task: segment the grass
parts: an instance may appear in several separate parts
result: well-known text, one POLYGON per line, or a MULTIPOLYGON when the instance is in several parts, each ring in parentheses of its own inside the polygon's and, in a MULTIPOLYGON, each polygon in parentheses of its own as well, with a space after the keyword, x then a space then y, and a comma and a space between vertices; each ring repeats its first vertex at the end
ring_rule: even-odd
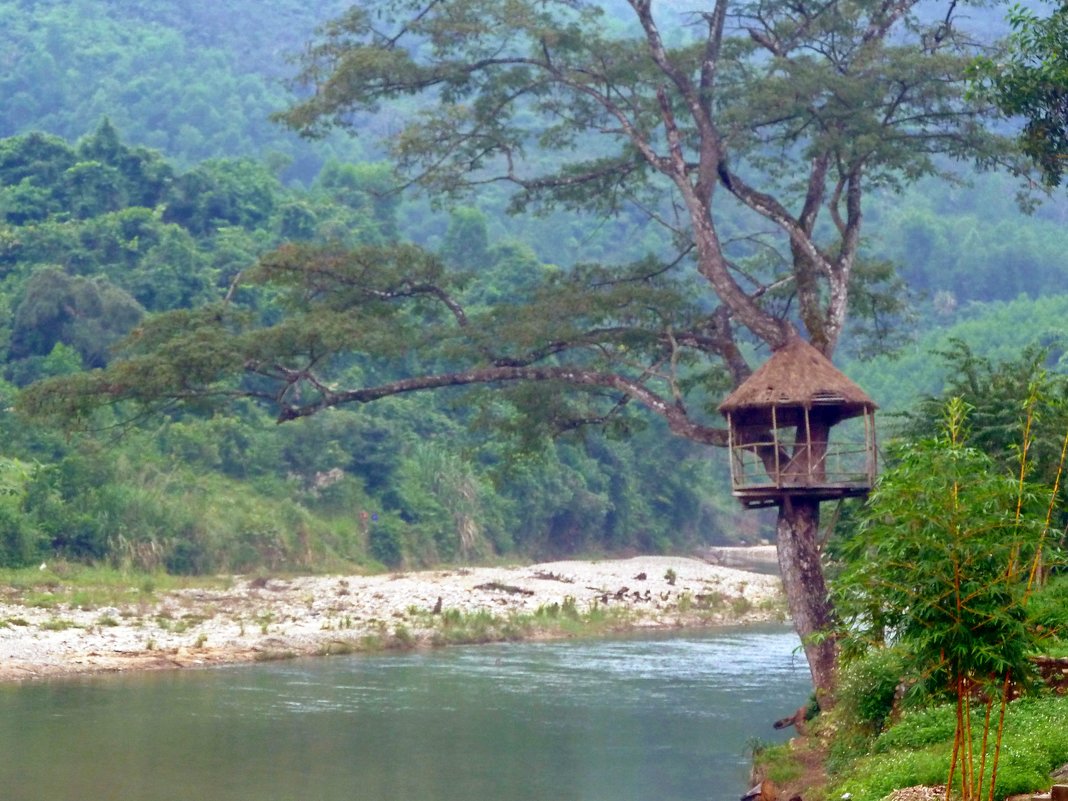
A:
POLYGON ((379 620, 377 633, 354 637, 338 637, 323 644, 316 653, 320 655, 344 655, 356 653, 375 653, 393 650, 410 650, 415 648, 516 641, 540 637, 557 638, 596 637, 627 627, 631 617, 627 611, 596 606, 585 612, 579 612, 573 599, 546 605, 532 613, 497 615, 487 610, 480 610, 468 613, 457 609, 446 609, 438 615, 416 607, 409 607, 404 622, 389 623, 379 620))
POLYGON ((62 618, 54 617, 40 624, 39 629, 45 631, 62 631, 77 627, 76 623, 70 620, 62 618))
POLYGON ((1045 648, 1043 655, 1052 658, 1063 658, 1068 657, 1068 640, 1060 640, 1046 650, 1045 648))
MULTIPOLYGON (((930 785, 944 784, 947 776, 955 724, 953 705, 944 705, 908 714, 869 744, 868 753, 840 766, 827 797, 836 799, 849 792, 854 801, 878 801, 895 789, 923 784, 930 785)), ((1063 724, 1068 718, 1068 697, 1046 694, 1014 701, 1009 707, 994 798, 1049 789, 1051 771, 1068 762, 1068 728, 1063 724)), ((978 720, 974 730, 980 731, 982 721, 978 720)), ((977 754, 980 744, 977 740, 975 746, 977 754)))
POLYGON ((119 570, 110 567, 90 566, 62 562, 46 563, 45 568, 0 569, 0 593, 5 601, 19 603, 31 607, 48 609, 65 606, 88 610, 125 604, 142 599, 148 600, 157 592, 189 588, 226 587, 231 579, 207 576, 187 577, 119 570))
POLYGON ((803 795, 805 799, 820 799, 826 791, 825 750, 823 737, 816 735, 797 739, 785 744, 771 746, 756 739, 750 743, 754 768, 761 778, 769 779, 779 791, 779 797, 790 798, 803 795))
POLYGON ((752 747, 754 763, 762 767, 765 776, 777 785, 782 785, 796 780, 803 774, 803 767, 799 762, 788 744, 772 745, 758 744, 752 747))
MULTIPOLYGON (((902 670, 891 649, 873 653, 847 667, 842 676, 838 707, 830 716, 829 728, 834 729, 826 765, 834 777, 827 799, 837 799, 848 792, 854 801, 877 801, 893 790, 921 784, 938 785, 946 783, 956 725, 954 704, 924 707, 909 711, 879 734, 884 719, 894 702, 884 695, 895 692, 902 670)), ((1049 773, 1068 762, 1068 698, 1047 690, 1018 699, 1008 706, 994 798, 1048 790, 1051 784, 1049 773)), ((1032 623, 1047 634, 1041 645, 1043 657, 1068 657, 1068 576, 1058 576, 1032 597, 1027 611, 1032 623)), ((973 729, 976 738, 973 747, 978 762, 981 746, 981 705, 975 703, 973 729)))

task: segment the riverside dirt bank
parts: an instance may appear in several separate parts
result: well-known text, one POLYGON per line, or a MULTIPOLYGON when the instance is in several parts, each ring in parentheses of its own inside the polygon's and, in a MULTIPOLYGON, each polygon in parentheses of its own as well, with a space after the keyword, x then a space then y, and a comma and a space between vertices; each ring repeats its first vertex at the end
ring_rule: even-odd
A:
POLYGON ((576 629, 559 623, 570 620, 579 626, 596 621, 608 631, 724 625, 782 619, 784 607, 779 578, 681 557, 648 556, 614 560, 550 562, 525 566, 458 568, 395 574, 266 578, 234 577, 225 587, 146 593, 132 587, 128 601, 94 608, 64 603, 0 603, 0 681, 120 670, 180 668, 372 649, 378 647, 420 647, 459 641, 565 636, 576 629))

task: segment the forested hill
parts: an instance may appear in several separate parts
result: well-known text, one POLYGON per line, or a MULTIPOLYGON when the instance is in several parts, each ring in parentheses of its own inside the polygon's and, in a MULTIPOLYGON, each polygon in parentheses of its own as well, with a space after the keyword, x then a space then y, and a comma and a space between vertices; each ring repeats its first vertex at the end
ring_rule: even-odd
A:
MULTIPOLYGON (((296 71, 289 60, 302 50, 314 30, 347 7, 345 0, 261 4, 240 0, 213 3, 142 0, 47 2, 0 0, 0 137, 40 130, 74 142, 108 118, 126 143, 157 149, 175 166, 186 169, 211 158, 252 158, 283 180, 311 184, 325 162, 373 160, 374 133, 389 129, 390 109, 367 121, 367 136, 356 138, 336 135, 323 142, 307 142, 267 119, 292 101, 285 83, 296 71)), ((869 255, 897 263, 913 292, 938 303, 939 325, 953 320, 945 314, 975 301, 1014 300, 1020 293, 1037 298, 1061 292, 1065 268, 1061 256, 1068 245, 1068 203, 1062 194, 1041 205, 1032 218, 1022 214, 1015 204, 1016 184, 1007 177, 982 177, 976 186, 926 182, 901 195, 889 194, 868 208, 869 255)), ((503 195, 488 192, 478 203, 488 215, 489 236, 521 238, 542 261, 563 264, 571 260, 621 259, 660 248, 664 240, 656 229, 642 230, 640 216, 608 224, 590 220, 577 222, 556 214, 548 219, 507 219, 503 195), (632 252, 620 253, 621 240, 632 252)), ((440 244, 445 221, 410 203, 400 210, 399 226, 407 239, 440 244)), ((970 8, 968 22, 984 36, 1004 27, 1002 10, 970 8)))
POLYGON ((329 155, 350 159, 361 156, 359 142, 342 138, 312 146, 267 121, 270 114, 284 107, 290 97, 282 82, 291 71, 287 60, 302 48, 315 29, 347 6, 340 0, 282 0, 268 5, 247 0, 167 2, 160 0, 72 0, 4 0, 0 5, 0 137, 41 129, 73 141, 94 128, 104 116, 111 119, 129 143, 157 148, 183 167, 218 156, 268 158, 286 166, 288 176, 309 180, 329 155))
MULTIPOLYGON (((394 194, 392 172, 358 139, 339 137, 308 144, 267 119, 288 103, 286 56, 346 3, 159 2, 155 0, 0 2, 0 293, 4 407, 31 380, 108 364, 114 343, 152 312, 195 308, 225 295, 234 277, 283 241, 334 242, 351 245, 413 241, 483 276, 476 304, 513 296, 538 277, 585 262, 635 260, 662 249, 667 237, 637 213, 605 223, 564 213, 509 218, 504 196, 492 191, 443 212, 417 198, 394 194)), ((623 439, 590 434, 549 442, 542 431, 521 430, 510 408, 479 407, 445 394, 400 398, 278 426, 251 403, 224 410, 185 407, 118 431, 101 419, 94 434, 74 438, 0 414, 0 564, 22 565, 57 556, 187 572, 322 567, 341 561, 412 565, 513 554, 536 555, 687 549, 703 543, 753 539, 762 521, 739 513, 728 496, 723 455, 671 437, 657 421, 623 439)), ((869 385, 879 403, 899 408, 941 385, 940 362, 927 352, 959 332, 978 350, 1005 357, 1035 338, 1054 345, 1063 329, 1068 203, 1059 195, 1028 216, 1019 212, 1009 177, 963 175, 972 185, 930 181, 871 202, 866 255, 877 275, 882 263, 896 263, 911 292, 912 324, 896 327, 894 338, 854 336, 841 352, 863 353, 871 342, 904 344, 905 362, 887 356, 850 370, 869 385)), ((273 302, 267 293, 239 299, 261 312, 273 302)), ((344 367, 354 373, 375 368, 358 360, 344 367)), ((389 126, 388 108, 367 126, 389 126)))
MULTIPOLYGON (((332 136, 325 141, 307 142, 268 119, 293 99, 285 83, 296 71, 291 62, 315 30, 347 7, 345 0, 261 4, 239 0, 214 3, 131 0, 104 3, 0 0, 0 127, 0 137, 41 130, 74 142, 108 118, 126 143, 156 149, 177 167, 187 169, 211 158, 252 158, 286 182, 312 183, 326 161, 375 161, 374 136, 390 127, 391 109, 367 120, 365 137, 332 136)), ((868 255, 896 263, 914 293, 937 304, 940 326, 953 319, 949 313, 973 301, 1012 300, 1022 294, 1038 298, 1062 291, 1068 230, 1068 203, 1062 194, 1041 204, 1033 217, 1023 216, 1015 202, 1017 184, 1008 177, 963 177, 959 186, 929 180, 900 195, 889 193, 868 207, 868 255)), ((503 195, 489 190, 478 201, 488 218, 489 236, 521 238, 543 262, 565 264, 572 260, 619 260, 661 248, 664 235, 643 225, 640 215, 610 223, 564 217, 508 219, 503 195), (620 241, 625 241, 631 252, 621 252, 620 241)), ((409 203, 400 210, 399 225, 406 239, 439 245, 446 222, 409 203)), ((1005 27, 1000 8, 968 9, 968 23, 985 37, 1005 27)))
MULTIPOLYGON (((27 427, 9 411, 0 416, 5 445, 0 465, 0 564, 29 564, 54 555, 186 572, 321 567, 343 560, 416 565, 518 552, 531 555, 684 549, 699 543, 742 535, 724 491, 723 465, 694 445, 668 437, 658 424, 626 441, 594 437, 542 443, 536 431, 510 438, 473 427, 476 411, 457 404, 455 395, 400 398, 277 427, 264 411, 248 404, 221 410, 186 408, 119 431, 99 419, 97 434, 69 439, 61 432, 27 427)), ((398 205, 374 190, 383 176, 376 164, 329 165, 309 190, 287 188, 263 165, 250 160, 213 160, 183 171, 156 151, 124 144, 106 121, 75 144, 39 132, 0 140, 0 302, 5 307, 3 404, 9 408, 16 388, 39 378, 105 365, 112 345, 149 312, 198 306, 225 294, 235 274, 284 241, 323 239, 361 245, 396 238, 398 205)), ((543 267, 521 243, 488 241, 483 216, 470 208, 454 211, 440 245, 445 259, 480 262, 497 279, 485 282, 485 299, 513 292, 543 267)), ((269 296, 241 298, 253 307, 271 303, 269 296)), ((357 361, 348 370, 374 369, 357 361)))

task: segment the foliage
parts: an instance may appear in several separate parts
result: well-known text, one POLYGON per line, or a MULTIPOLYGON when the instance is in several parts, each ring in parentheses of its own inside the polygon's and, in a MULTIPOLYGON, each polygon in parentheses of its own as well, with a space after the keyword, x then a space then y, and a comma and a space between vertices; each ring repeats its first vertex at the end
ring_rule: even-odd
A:
POLYGON ((133 297, 104 279, 95 280, 72 276, 56 268, 45 268, 33 274, 25 286, 25 294, 15 311, 10 345, 11 355, 14 359, 49 355, 58 344, 67 345, 79 353, 83 365, 90 367, 103 367, 106 363, 110 346, 133 328, 145 312, 133 297))
POLYGON ((1030 622, 1041 634, 1043 652, 1059 641, 1061 648, 1068 643, 1068 575, 1056 575, 1050 579, 1046 585, 1030 599, 1027 610, 1030 622))
POLYGON ((866 510, 853 563, 841 580, 842 611, 849 614, 857 635, 875 643, 887 639, 904 645, 913 677, 935 692, 952 689, 961 676, 982 684, 1010 672, 1021 679, 1029 673, 1027 656, 1033 649, 1033 634, 1024 626, 1023 599, 1028 569, 1040 546, 1046 507, 1042 497, 980 451, 965 444, 965 405, 952 400, 946 409, 943 433, 936 439, 910 443, 903 448, 894 466, 883 474, 866 510))
POLYGON ((1068 154, 1068 39, 1068 9, 1062 5, 1053 9, 1048 17, 1040 17, 1033 9, 1017 5, 1012 8, 1009 19, 1013 30, 1008 42, 1008 52, 1000 57, 980 59, 975 66, 976 93, 991 97, 1007 117, 1023 117, 1024 125, 1020 140, 1023 150, 1039 168, 1047 185, 1056 186, 1061 183, 1068 154))
POLYGON ((21 509, 33 471, 31 466, 17 459, 0 458, 0 567, 11 568, 23 567, 35 563, 44 551, 42 539, 33 522, 26 518, 21 509))
MULTIPOLYGON (((472 554, 521 553, 534 555, 631 547, 670 548, 704 537, 709 518, 688 516, 695 505, 724 506, 703 470, 682 476, 665 476, 677 459, 670 451, 636 465, 630 445, 562 444, 529 461, 532 470, 512 470, 514 453, 465 433, 460 408, 428 399, 377 404, 372 413, 337 412, 276 429, 254 404, 232 404, 229 415, 214 415, 199 403, 136 436, 138 469, 126 458, 132 446, 104 441, 67 444, 37 428, 8 422, 9 451, 42 461, 32 500, 13 505, 5 531, 9 564, 65 557, 189 573, 279 563, 291 568, 370 558, 392 566, 416 566, 461 557, 459 532, 478 529, 472 554), (434 436, 463 446, 438 451, 480 499, 471 509, 449 508, 455 497, 420 453, 434 436), (630 513, 643 505, 644 485, 656 488, 657 503, 642 514, 630 513), (75 468, 98 461, 121 465, 118 471, 75 468), (261 511, 258 521, 247 519, 245 495, 261 511), (202 475, 195 490, 190 488, 186 469, 202 475), (584 516, 583 505, 603 510, 599 516, 584 516), (377 525, 359 522, 374 512, 377 525), (304 530, 307 542, 286 532, 304 530)), ((204 316, 187 308, 228 290, 224 284, 288 227, 304 239, 322 240, 343 229, 346 242, 383 241, 395 234, 397 199, 384 193, 388 174, 379 164, 329 168, 309 194, 290 191, 249 162, 212 162, 183 175, 156 154, 123 145, 108 124, 75 146, 37 134, 0 141, 9 181, 30 181, 43 200, 35 213, 3 230, 11 231, 6 300, 13 312, 6 373, 17 384, 77 372, 85 363, 110 361, 115 333, 138 323, 107 304, 113 297, 137 309, 127 292, 150 309, 180 309, 173 322, 179 329, 204 316), (129 177, 122 196, 141 199, 155 208, 73 207, 66 171, 89 150, 102 163, 129 177), (185 188, 195 183, 205 191, 196 206, 188 206, 185 188), (165 175, 161 184, 143 176, 165 175)), ((487 251, 495 276, 487 289, 504 301, 543 267, 528 251, 501 244, 487 251)), ((253 316, 278 317, 277 298, 252 286, 234 291, 253 316)), ((375 370, 371 362, 339 359, 338 370, 375 370)), ((106 412, 93 423, 106 431, 116 420, 106 412)))
POLYGON ((921 398, 914 412, 910 414, 904 433, 911 438, 926 438, 933 435, 939 411, 949 398, 961 398, 969 407, 966 435, 969 444, 981 450, 1009 470, 1019 469, 1021 459, 1026 459, 1029 477, 1049 487, 1053 484, 1060 465, 1064 434, 1068 429, 1068 377, 1058 369, 1049 369, 1063 344, 1058 340, 1045 347, 1032 345, 1022 348, 1012 359, 997 361, 980 356, 963 340, 952 338, 946 349, 936 353, 946 365, 948 378, 940 395, 921 398), (1021 415, 1021 402, 1028 413, 1021 415))
MULTIPOLYGON (((1061 371, 1062 344, 1068 331, 1063 323, 1068 311, 1068 295, 1051 295, 1040 299, 1018 298, 1010 302, 972 304, 944 326, 935 328, 919 336, 913 344, 892 356, 879 356, 866 363, 851 361, 844 365, 845 371, 875 399, 886 414, 882 415, 884 428, 903 413, 907 412, 923 397, 949 397, 947 386, 958 394, 963 392, 970 404, 978 401, 955 376, 957 355, 975 360, 981 386, 993 388, 993 376, 1004 369, 1005 375, 997 380, 1000 385, 1008 386, 1015 371, 1020 375, 1032 375, 1036 367, 1055 373, 1061 371), (1036 352, 1049 348, 1046 362, 1035 361, 1036 352)), ((1054 376, 1050 394, 1055 396, 1058 379, 1054 376)), ((1014 396, 999 396, 1007 405, 1014 396)))
POLYGON ((923 179, 907 194, 872 204, 870 233, 866 241, 867 253, 893 263, 914 296, 915 323, 924 329, 948 325, 970 315, 970 305, 976 302, 1012 301, 1022 296, 1037 299, 1062 293, 1064 249, 1068 244, 1063 218, 1068 196, 1049 197, 1029 213, 1020 210, 1019 180, 1004 174, 960 175, 956 181, 923 179))
POLYGON ((898 649, 882 647, 871 649, 843 665, 839 686, 836 711, 847 727, 858 730, 863 735, 871 736, 881 732, 890 719, 904 672, 903 656, 898 649))
MULTIPOLYGON (((952 753, 956 715, 954 704, 946 704, 935 708, 908 713, 876 741, 870 754, 859 758, 834 778, 827 797, 837 798, 848 792, 855 801, 878 801, 896 789, 918 785, 944 785, 952 753)), ((1007 716, 1003 738, 1001 762, 992 796, 999 801, 1012 795, 1034 792, 1049 786, 1051 772, 1068 760, 1068 738, 1063 725, 1064 716, 1068 713, 1068 700, 1053 694, 1013 701, 1007 716)), ((981 729, 981 711, 976 709, 974 728, 977 732, 981 729)), ((978 750, 980 745, 977 737, 974 747, 978 750)))
POLYGON ((882 478, 867 507, 849 566, 840 579, 838 608, 849 622, 848 636, 875 646, 891 641, 905 658, 905 675, 916 690, 936 697, 949 693, 956 698, 956 726, 948 783, 956 778, 964 799, 982 798, 984 782, 997 778, 1010 681, 1026 687, 1035 670, 1029 659, 1038 644, 1037 632, 1028 624, 1026 610, 1048 529, 1050 503, 1036 488, 1027 484, 1029 429, 1039 391, 1032 387, 1025 401, 1021 450, 1015 474, 969 443, 965 430, 968 407, 957 397, 944 406, 942 431, 936 438, 908 443, 882 478), (973 743, 971 704, 984 709, 980 746, 973 743), (996 700, 1000 700, 1000 720, 991 719, 996 700))
POLYGON ((108 116, 138 144, 166 151, 185 165, 213 158, 272 154, 296 174, 309 180, 324 159, 336 154, 358 155, 359 149, 346 142, 312 148, 283 135, 266 121, 269 114, 284 104, 287 96, 278 81, 281 58, 297 50, 306 36, 329 15, 340 12, 345 4, 332 0, 311 4, 288 1, 275 4, 270 15, 259 14, 257 5, 233 2, 224 7, 192 3, 166 3, 153 0, 96 4, 82 0, 61 5, 35 4, 6 0, 0 4, 0 48, 11 60, 0 79, 0 94, 7 99, 0 120, 0 136, 9 137, 36 129, 72 139, 108 116))

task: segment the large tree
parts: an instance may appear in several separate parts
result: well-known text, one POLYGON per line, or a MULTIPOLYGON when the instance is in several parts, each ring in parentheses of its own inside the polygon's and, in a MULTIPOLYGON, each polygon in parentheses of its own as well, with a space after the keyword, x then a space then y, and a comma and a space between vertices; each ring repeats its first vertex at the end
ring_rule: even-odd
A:
MULTIPOLYGON (((245 277, 277 286, 288 314, 257 315, 233 302, 155 319, 138 330, 125 357, 100 373, 38 387, 24 399, 28 406, 78 415, 103 399, 178 400, 211 394, 257 396, 277 406, 280 421, 416 390, 483 385, 552 430, 597 422, 625 426, 635 405, 661 416, 676 435, 719 446, 728 438, 710 410, 724 392, 751 374, 750 355, 779 347, 798 332, 829 357, 845 333, 851 290, 874 309, 872 276, 886 275, 860 258, 864 194, 936 173, 950 158, 989 159, 998 146, 962 93, 969 48, 954 19, 957 0, 921 21, 911 0, 724 0, 692 9, 637 0, 612 5, 624 19, 583 0, 367 0, 327 27, 305 55, 299 81, 308 90, 282 119, 310 136, 339 125, 359 131, 377 108, 396 108, 389 140, 400 172, 442 201, 492 183, 514 187, 513 210, 562 209, 602 216, 639 211, 671 230, 676 253, 650 255, 623 266, 588 265, 552 272, 489 309, 473 304, 476 276, 450 273, 435 259, 408 246, 358 250, 286 246, 245 277)), ((786 594, 819 692, 833 691, 836 646, 818 546, 819 502, 798 501, 780 508, 776 535, 786 594)))

